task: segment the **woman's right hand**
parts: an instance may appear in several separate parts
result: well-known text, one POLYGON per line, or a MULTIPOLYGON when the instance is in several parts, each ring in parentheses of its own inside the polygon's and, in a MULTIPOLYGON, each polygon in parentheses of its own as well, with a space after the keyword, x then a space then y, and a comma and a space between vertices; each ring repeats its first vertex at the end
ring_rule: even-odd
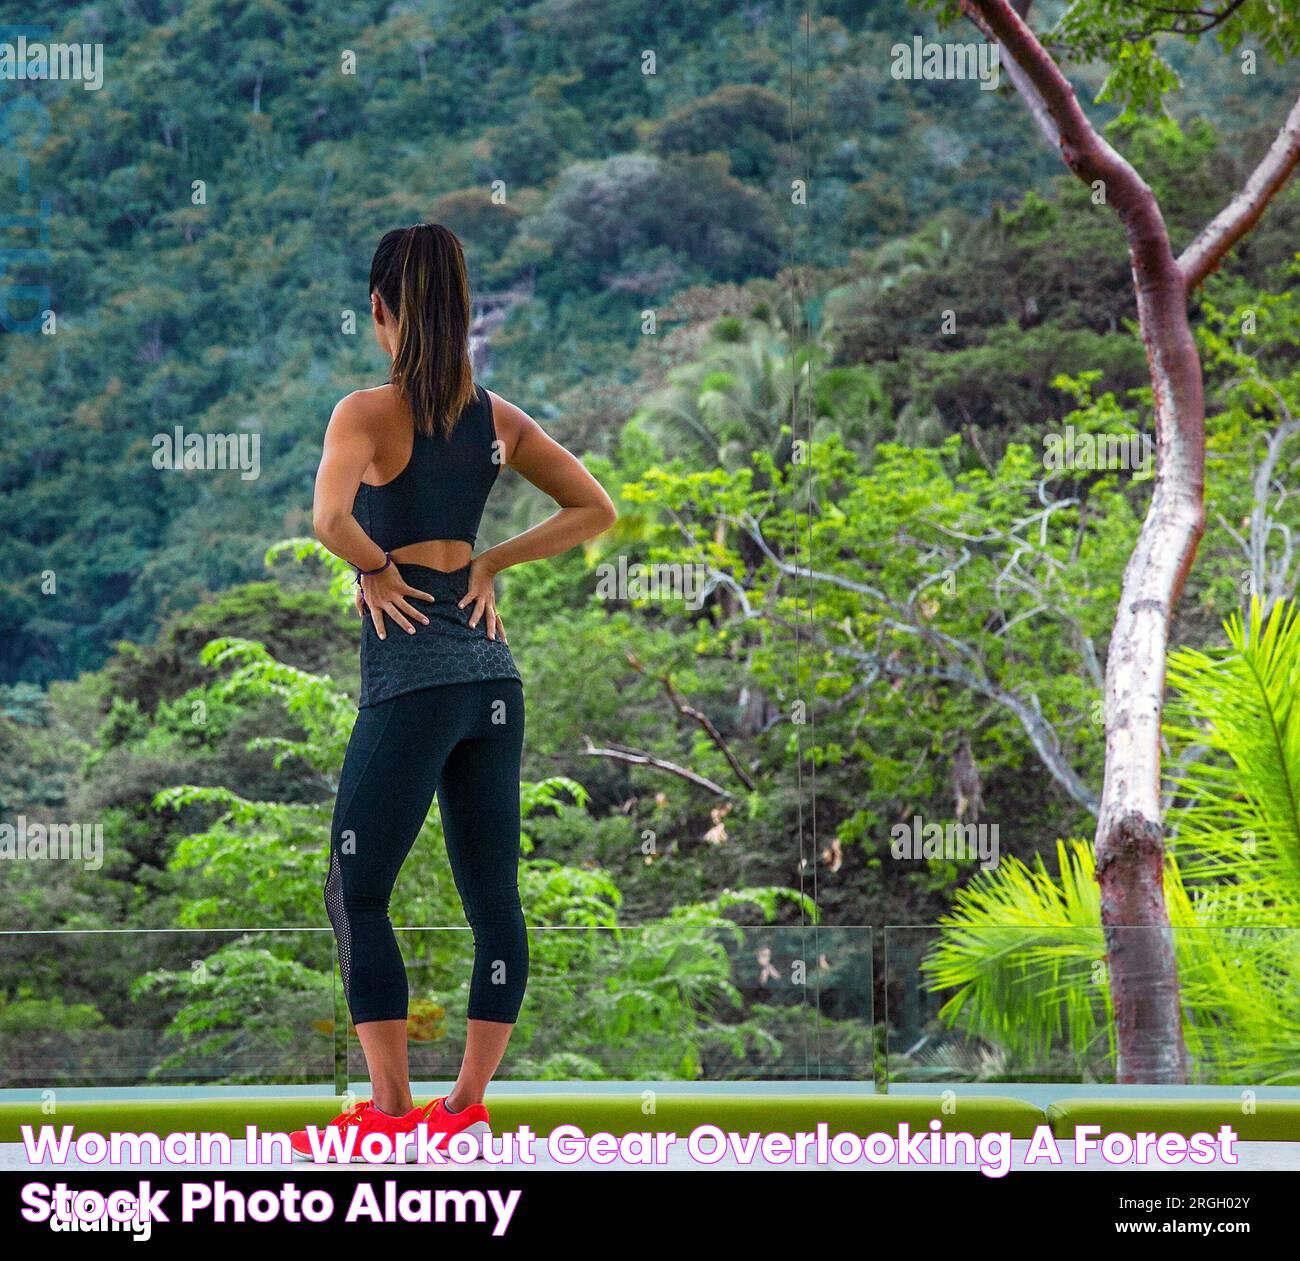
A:
POLYGON ((378 636, 382 640, 386 638, 385 614, 409 634, 416 633, 412 621, 428 624, 430 619, 408 602, 413 599, 434 602, 434 597, 408 585, 402 577, 397 564, 393 562, 379 572, 362 577, 359 585, 364 606, 368 610, 378 636))

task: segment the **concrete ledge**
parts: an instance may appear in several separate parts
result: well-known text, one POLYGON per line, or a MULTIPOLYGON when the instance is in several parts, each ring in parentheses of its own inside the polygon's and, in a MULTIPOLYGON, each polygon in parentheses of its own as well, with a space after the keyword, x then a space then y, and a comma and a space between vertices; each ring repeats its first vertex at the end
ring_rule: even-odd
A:
MULTIPOLYGON (((715 1095, 613 1090, 599 1093, 514 1094, 494 1091, 489 1100, 494 1130, 502 1132, 526 1125, 543 1137, 560 1125, 575 1124, 589 1134, 600 1130, 618 1135, 647 1130, 684 1134, 706 1123, 745 1133, 809 1131, 824 1121, 833 1132, 895 1131, 904 1122, 915 1132, 938 1118, 945 1128, 980 1133, 1003 1130, 1018 1138, 1027 1138, 1048 1119, 1041 1108, 1021 1100, 994 1096, 960 1098, 947 1114, 939 1097, 867 1095, 715 1095)), ((172 1132, 205 1131, 241 1139, 250 1123, 265 1131, 286 1131, 328 1122, 343 1109, 338 1097, 286 1097, 201 1099, 72 1099, 58 1102, 55 1111, 43 1111, 39 1101, 0 1103, 0 1142, 21 1142, 21 1126, 72 1125, 76 1131, 172 1132)))
MULTIPOLYGON (((1243 1141, 1300 1141, 1300 1100, 1259 1099, 1247 1114, 1238 1099, 1074 1098, 1052 1102, 1045 1109, 1021 1099, 991 1095, 950 1096, 850 1094, 715 1094, 643 1087, 619 1089, 606 1086, 602 1091, 493 1092, 490 1101, 494 1129, 505 1132, 525 1124, 542 1137, 561 1125, 576 1125, 589 1134, 602 1131, 619 1135, 646 1130, 684 1134, 706 1123, 744 1133, 811 1131, 824 1121, 832 1132, 894 1132, 905 1122, 915 1133, 937 1118, 945 1129, 975 1133, 1008 1132, 1015 1138, 1030 1138, 1036 1127, 1047 1123, 1058 1137, 1073 1137, 1076 1125, 1099 1125, 1103 1133, 1173 1132, 1188 1135, 1230 1126, 1243 1141)), ((76 1131, 176 1132, 207 1131, 241 1138, 250 1123, 265 1131, 287 1131, 327 1122, 342 1110, 343 1100, 330 1095, 257 1095, 186 1098, 59 1098, 54 1111, 46 1111, 39 1100, 0 1102, 0 1142, 21 1142, 21 1126, 72 1125, 76 1131)))
POLYGON ((1098 1099, 1078 1098, 1051 1103, 1047 1109, 1048 1119, 1057 1137, 1073 1137, 1076 1125, 1099 1125, 1103 1131, 1135 1135, 1138 1131, 1179 1133, 1186 1136, 1199 1132, 1215 1133, 1224 1125, 1229 1125, 1242 1141, 1300 1141, 1300 1100, 1258 1099, 1253 1105, 1254 1112, 1245 1113, 1240 1099, 1098 1099))

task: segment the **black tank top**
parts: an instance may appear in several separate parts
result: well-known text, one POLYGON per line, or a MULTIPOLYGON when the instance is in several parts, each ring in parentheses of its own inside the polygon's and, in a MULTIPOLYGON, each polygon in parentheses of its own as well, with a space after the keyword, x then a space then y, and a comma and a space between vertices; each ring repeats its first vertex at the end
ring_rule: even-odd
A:
POLYGON ((461 540, 473 545, 489 493, 499 473, 492 407, 487 391, 475 385, 475 398, 468 404, 454 426, 450 437, 415 433, 409 462, 396 477, 379 487, 361 483, 353 504, 353 515, 367 533, 386 552, 406 545, 435 540, 461 540))

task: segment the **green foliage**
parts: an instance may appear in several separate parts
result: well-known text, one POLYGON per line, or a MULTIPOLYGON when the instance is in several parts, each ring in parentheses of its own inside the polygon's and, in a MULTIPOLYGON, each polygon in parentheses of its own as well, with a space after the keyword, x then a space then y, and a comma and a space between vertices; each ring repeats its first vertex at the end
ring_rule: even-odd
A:
POLYGON ((768 89, 746 85, 727 84, 706 96, 680 107, 655 125, 651 137, 651 145, 659 155, 680 154, 697 155, 721 150, 728 155, 730 171, 739 178, 767 181, 778 159, 778 146, 788 135, 788 99, 768 89))
MULTIPOLYGON (((614 286, 651 297, 665 296, 673 287, 707 278, 740 279, 774 270, 779 254, 777 223, 768 205, 709 157, 663 160, 644 155, 623 154, 597 162, 578 163, 566 171, 540 215, 520 226, 527 239, 568 260, 565 289, 575 283, 604 290, 614 286)), ((547 255, 532 250, 519 261, 533 266, 547 255)))
MULTIPOLYGON (((623 491, 627 500, 658 504, 667 518, 648 554, 706 567, 717 592, 710 617, 694 622, 697 651, 710 660, 743 659, 748 676, 782 707, 795 695, 787 625, 804 625, 801 687, 817 698, 817 741, 808 753, 827 774, 819 783, 819 811, 840 827, 839 799, 857 802, 846 831, 871 849, 882 843, 885 822, 910 802, 942 793, 942 784, 921 784, 915 769, 934 753, 932 730, 980 729, 983 767, 1016 765, 1023 733, 1011 711, 995 702, 1003 679, 1013 679, 1065 741, 1064 754, 1090 777, 1099 770, 1090 714, 1097 693, 1077 646, 1101 632, 1134 523, 1120 473, 1102 473, 1087 489, 1087 514, 1025 446, 1012 445, 994 470, 961 468, 957 439, 936 450, 880 444, 865 468, 833 434, 813 446, 811 459, 821 510, 809 521, 804 506, 806 472, 796 466, 781 470, 760 454, 746 470, 677 474, 661 468, 623 491), (816 579, 801 581, 773 559, 805 551, 816 557, 816 579), (758 526, 771 556, 758 552, 751 541, 758 526)), ((1070 415, 1084 429, 1097 408, 1115 409, 1107 397, 1070 415)))
POLYGON ((1124 0, 1081 0, 1066 7, 1044 38, 1075 62, 1104 61, 1109 71, 1097 99, 1122 103, 1126 118, 1163 108, 1165 97, 1181 86, 1181 80, 1165 55, 1164 36, 1182 36, 1194 42, 1207 36, 1216 40, 1225 53, 1235 53, 1246 44, 1281 62, 1300 52, 1300 7, 1290 0, 1262 5, 1221 2, 1203 9, 1197 6, 1154 8, 1124 0))
MULTIPOLYGON (((1097 94, 1097 101, 1113 101, 1123 106, 1125 121, 1165 108, 1166 97, 1184 86, 1171 61, 1170 46, 1184 39, 1193 44, 1208 38, 1216 42, 1221 52, 1231 54, 1249 48, 1282 64, 1300 50, 1300 6, 1292 0, 1266 4, 1237 3, 1226 0, 1200 8, 1194 4, 1155 6, 1125 0, 1074 0, 1044 22, 1031 21, 1041 41, 1061 62, 1082 67, 1097 61, 1105 67, 1106 77, 1097 94)), ((953 23, 962 15, 958 0, 920 0, 919 8, 935 12, 943 23, 953 23)))
POLYGON ((766 452, 778 465, 790 461, 794 444, 791 417, 808 408, 804 398, 815 388, 816 423, 813 437, 832 430, 857 445, 865 445, 882 434, 888 421, 888 404, 878 374, 861 366, 826 369, 831 350, 827 344, 796 344, 787 331, 770 320, 730 318, 719 322, 695 359, 669 370, 667 383, 648 398, 628 424, 657 438, 660 445, 695 466, 733 469, 749 462, 755 450, 766 452))
POLYGON ((1173 813, 1179 868, 1201 893, 1198 908, 1204 922, 1294 926, 1300 906, 1300 711, 1295 704, 1300 673, 1300 610, 1290 601, 1278 601, 1267 616, 1258 598, 1252 600, 1248 620, 1235 611, 1226 622, 1227 646, 1205 650, 1187 647, 1171 655, 1168 680, 1180 698, 1166 725, 1169 737, 1192 754, 1174 766, 1170 779, 1183 804, 1173 813))
POLYGON ((259 947, 247 941, 225 947, 187 972, 155 970, 140 977, 132 987, 132 999, 143 1004, 161 1004, 175 1013, 166 1032, 176 1049, 159 1059, 152 1074, 161 1078, 188 1066, 201 1056, 210 1073, 228 1082, 268 1080, 263 1064, 269 1053, 276 1055, 284 1080, 301 1083, 309 1073, 291 1071, 296 1058, 321 1037, 320 1015, 331 1010, 332 976, 288 956, 285 951, 259 947))
POLYGON ((1098 961, 1104 957, 1098 890, 1090 850, 1083 842, 1057 843, 1058 876, 1049 873, 1040 854, 1030 865, 1011 857, 993 875, 979 878, 957 894, 951 913, 941 919, 942 941, 923 961, 923 973, 932 989, 954 992, 941 1009, 940 1017, 1003 1048, 1011 1048, 1037 1066, 1064 1040, 1078 1072, 1099 1055, 1113 1051, 1107 1039, 1110 1010, 1109 988, 1098 983, 1098 961))
POLYGON ((212 641, 201 653, 203 664, 214 667, 232 665, 236 668, 216 690, 218 698, 273 697, 283 702, 287 712, 305 730, 305 739, 294 739, 274 736, 256 740, 251 747, 274 749, 277 769, 290 756, 300 757, 319 772, 340 765, 356 710, 349 697, 330 679, 288 666, 274 659, 262 644, 242 639, 224 638, 212 641))
POLYGON ((104 1022, 103 1015, 90 1004, 78 1003, 69 1004, 58 998, 52 999, 37 998, 20 991, 16 995, 0 994, 0 1032, 7 1036, 38 1036, 43 1042, 53 1036, 72 1036, 101 1027, 104 1022))
MULTIPOLYGON (((1300 616, 1295 605, 1279 601, 1268 616, 1255 600, 1249 621, 1234 613, 1226 623, 1227 646, 1213 651, 1186 648, 1170 654, 1169 679, 1175 693, 1165 730, 1178 755, 1168 779, 1179 803, 1169 818, 1175 839, 1168 852, 1164 882, 1178 966, 1185 1032, 1197 1080, 1292 1084, 1300 1038, 1296 930, 1300 905, 1300 720, 1294 700, 1300 671, 1300 616)), ((1039 857, 1032 868, 1013 859, 960 892, 923 967, 930 987, 948 994, 940 1018, 1034 1066, 1041 1065, 1051 1051, 1065 1050, 1078 1073, 1106 1073, 1115 1049, 1098 894, 1089 847, 1058 844, 1058 875, 1049 874, 1039 857)))

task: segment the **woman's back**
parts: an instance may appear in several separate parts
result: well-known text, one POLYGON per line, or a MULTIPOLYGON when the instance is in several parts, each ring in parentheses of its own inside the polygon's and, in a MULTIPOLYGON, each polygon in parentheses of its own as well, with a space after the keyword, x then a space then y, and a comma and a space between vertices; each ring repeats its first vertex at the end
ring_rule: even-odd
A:
POLYGON ((491 397, 483 387, 475 385, 474 395, 446 436, 437 428, 431 435, 417 431, 407 405, 391 386, 364 392, 367 426, 373 435, 375 455, 353 503, 353 516, 372 539, 396 559, 442 569, 457 569, 470 559, 487 499, 500 471, 501 456, 491 397))

